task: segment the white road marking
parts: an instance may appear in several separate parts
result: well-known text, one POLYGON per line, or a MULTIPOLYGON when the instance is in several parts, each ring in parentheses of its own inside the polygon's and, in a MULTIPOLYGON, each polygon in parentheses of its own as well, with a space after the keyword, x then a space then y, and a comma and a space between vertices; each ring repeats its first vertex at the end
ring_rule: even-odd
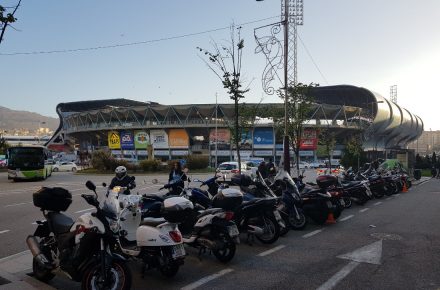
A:
POLYGON ((360 263, 353 261, 350 262, 350 263, 345 266, 328 280, 322 285, 318 288, 316 289, 319 290, 328 290, 332 289, 342 280, 354 270, 360 263))
POLYGON ((384 200, 391 200, 392 198, 393 197, 389 197, 384 200))
POLYGON ((5 207, 12 207, 17 206, 24 205, 32 203, 33 202, 25 202, 21 203, 19 203, 7 205, 3 206, 5 207))
POLYGON ((318 229, 320 230, 316 230, 302 236, 304 238, 308 238, 313 236, 323 231, 321 230, 323 229, 318 229))
POLYGON ((96 209, 94 208, 88 208, 90 209, 79 210, 81 211, 77 211, 74 213, 80 213, 90 211, 96 209))
POLYGON ((280 245, 278 246, 273 248, 269 250, 263 252, 257 255, 258 256, 263 257, 271 254, 284 248, 286 246, 284 245, 280 245))
POLYGON ((382 240, 378 241, 360 248, 354 251, 337 257, 343 259, 349 260, 351 261, 316 290, 329 290, 335 288, 339 282, 352 272, 360 263, 365 263, 377 265, 381 265, 382 247, 382 240))
POLYGON ((181 290, 190 290, 195 289, 211 281, 227 274, 234 271, 232 270, 234 269, 225 269, 216 273, 205 277, 198 280, 197 281, 190 284, 181 288, 181 290))
POLYGON ((3 234, 8 232, 11 230, 2 230, 4 231, 0 231, 0 234, 3 234))
POLYGON ((365 208, 361 210, 358 211, 362 213, 368 210, 369 210, 369 208, 365 208))
POLYGON ((382 204, 382 202, 378 201, 380 202, 376 202, 374 205, 376 206, 382 204))
POLYGON ((354 215, 350 215, 348 216, 347 216, 339 220, 340 221, 345 221, 351 219, 353 216, 354 218, 354 215))
POLYGON ((401 195, 400 193, 396 194, 393 196, 397 197, 401 195))

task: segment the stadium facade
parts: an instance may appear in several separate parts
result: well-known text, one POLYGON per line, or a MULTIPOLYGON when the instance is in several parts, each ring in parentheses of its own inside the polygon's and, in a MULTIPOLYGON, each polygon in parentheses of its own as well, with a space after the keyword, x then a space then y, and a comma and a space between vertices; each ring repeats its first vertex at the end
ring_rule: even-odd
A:
MULTIPOLYGON (((230 131, 234 118, 234 104, 206 104, 166 105, 150 102, 142 102, 124 99, 103 100, 60 103, 56 109, 60 119, 60 125, 47 144, 52 149, 65 150, 66 146, 74 144, 81 150, 91 151, 100 148, 109 148, 115 156, 141 160, 148 155, 147 150, 151 150, 154 157, 162 160, 180 158, 189 154, 201 154, 213 157, 217 156, 219 162, 232 159, 234 154, 230 131)), ((409 142, 416 140, 423 133, 423 122, 421 118, 379 95, 364 88, 346 85, 316 87, 311 91, 315 101, 306 121, 300 155, 309 160, 316 158, 319 129, 326 128, 332 130, 337 138, 338 142, 334 155, 340 155, 347 139, 354 134, 361 136, 365 150, 375 150, 379 151, 405 149, 409 142)), ((283 109, 283 103, 269 103, 251 104, 247 103, 243 105, 253 109, 256 113, 249 128, 243 130, 241 144, 242 155, 267 158, 279 158, 282 154, 282 136, 270 115, 273 109, 283 109)))

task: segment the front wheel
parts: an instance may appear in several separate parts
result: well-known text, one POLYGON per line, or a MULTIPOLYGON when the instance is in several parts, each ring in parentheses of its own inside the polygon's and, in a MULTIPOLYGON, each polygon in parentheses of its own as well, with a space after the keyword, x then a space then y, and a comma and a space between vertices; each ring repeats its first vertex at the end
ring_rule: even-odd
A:
POLYGON ((88 269, 83 277, 81 286, 82 290, 129 290, 131 287, 132 279, 131 272, 127 265, 123 262, 117 261, 113 261, 111 265, 108 267, 105 280, 102 279, 101 266, 100 264, 96 264, 88 269))
POLYGON ((34 256, 32 266, 34 277, 39 280, 46 283, 50 281, 50 280, 54 278, 55 274, 53 274, 51 270, 43 267, 36 259, 34 256))
POLYGON ((292 211, 289 215, 289 223, 292 229, 295 230, 302 230, 306 227, 307 223, 307 219, 302 209, 297 208, 298 214, 298 218, 296 215, 294 211, 292 211))
POLYGON ((230 234, 225 234, 221 237, 221 240, 217 240, 216 242, 221 244, 224 246, 214 251, 213 252, 214 255, 220 262, 225 263, 231 261, 235 254, 236 248, 235 242, 233 240, 229 235, 230 234))
POLYGON ((59 170, 56 166, 54 169, 53 167, 53 172, 58 172, 59 170))
POLYGON ((278 239, 280 235, 280 227, 276 219, 273 215, 274 214, 268 214, 266 213, 260 218, 260 222, 256 225, 263 228, 263 235, 258 235, 256 236, 258 240, 265 244, 271 244, 278 240, 278 239))

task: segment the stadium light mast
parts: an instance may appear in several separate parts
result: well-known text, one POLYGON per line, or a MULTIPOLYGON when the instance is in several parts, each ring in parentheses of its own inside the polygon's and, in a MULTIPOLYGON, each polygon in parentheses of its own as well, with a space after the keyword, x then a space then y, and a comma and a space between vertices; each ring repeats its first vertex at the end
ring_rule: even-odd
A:
MULTIPOLYGON (((303 0, 281 0, 281 23, 284 28, 283 62, 284 76, 283 84, 282 85, 285 93, 284 100, 285 104, 284 105, 285 112, 284 121, 284 135, 283 142, 284 170, 290 173, 290 154, 288 130, 288 90, 289 84, 295 86, 297 85, 298 74, 297 65, 297 25, 303 25, 303 6, 304 8, 303 0)), ((255 0, 259 2, 265 0, 255 0)))

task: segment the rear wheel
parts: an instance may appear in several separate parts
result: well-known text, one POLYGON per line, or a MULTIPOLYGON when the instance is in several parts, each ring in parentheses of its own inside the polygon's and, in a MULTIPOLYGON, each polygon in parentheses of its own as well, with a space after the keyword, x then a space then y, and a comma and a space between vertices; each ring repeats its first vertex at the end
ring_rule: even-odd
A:
POLYGON ((225 234, 225 233, 221 235, 220 240, 215 241, 223 245, 223 247, 221 248, 216 250, 212 250, 214 255, 220 262, 225 263, 229 262, 233 258, 235 254, 236 248, 235 242, 233 240, 229 235, 230 234, 225 234))
POLYGON ((83 277, 81 286, 82 290, 110 290, 108 289, 117 290, 128 290, 131 288, 132 278, 130 270, 124 262, 117 261, 113 261, 111 265, 108 265, 106 276, 106 280, 101 279, 101 265, 97 264, 89 268, 85 273, 83 277))
POLYGON ((74 166, 72 169, 72 172, 76 172, 77 170, 76 166, 75 168, 74 166))
POLYGON ((263 229, 263 233, 262 235, 258 235, 256 236, 258 240, 265 244, 271 244, 278 240, 278 239, 280 235, 280 227, 277 221, 274 216, 266 213, 260 218, 260 222, 256 225, 263 229))
POLYGON ((169 264, 161 267, 159 269, 163 276, 170 278, 175 276, 177 273, 179 269, 180 265, 176 264, 177 263, 170 262, 169 264))
POLYGON ((54 169, 53 167, 53 172, 58 172, 59 170, 56 166, 54 169))
POLYGON ((51 270, 44 267, 37 261, 35 257, 34 256, 32 266, 34 277, 39 280, 46 283, 48 282, 55 277, 55 273, 54 275, 51 270))

